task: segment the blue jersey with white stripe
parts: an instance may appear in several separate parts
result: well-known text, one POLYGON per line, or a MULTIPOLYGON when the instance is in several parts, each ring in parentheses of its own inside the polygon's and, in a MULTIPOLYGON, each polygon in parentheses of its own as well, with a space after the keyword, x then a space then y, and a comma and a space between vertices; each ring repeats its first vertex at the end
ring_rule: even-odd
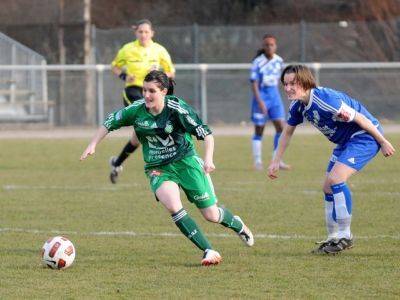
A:
POLYGON ((288 120, 287 123, 292 126, 296 126, 301 123, 306 119, 321 132, 332 142, 336 144, 345 144, 350 138, 356 134, 365 132, 357 123, 352 122, 356 112, 363 115, 372 122, 375 126, 379 126, 378 120, 370 114, 366 108, 360 103, 343 92, 323 87, 318 87, 311 90, 310 99, 307 105, 298 100, 292 102, 289 108, 288 120))
POLYGON ((261 91, 270 87, 278 87, 280 78, 283 68, 283 59, 275 53, 270 61, 263 53, 254 59, 252 63, 251 69, 250 80, 253 81, 257 80, 259 85, 259 90, 261 91))

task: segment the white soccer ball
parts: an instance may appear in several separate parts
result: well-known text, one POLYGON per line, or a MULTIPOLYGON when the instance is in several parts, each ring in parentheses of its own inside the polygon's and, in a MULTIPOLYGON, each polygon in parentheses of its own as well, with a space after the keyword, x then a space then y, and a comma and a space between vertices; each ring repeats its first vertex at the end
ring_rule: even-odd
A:
POLYGON ((43 264, 53 269, 65 269, 69 267, 73 262, 75 258, 75 248, 72 242, 68 239, 64 237, 60 236, 56 236, 48 239, 44 244, 41 251, 43 264))

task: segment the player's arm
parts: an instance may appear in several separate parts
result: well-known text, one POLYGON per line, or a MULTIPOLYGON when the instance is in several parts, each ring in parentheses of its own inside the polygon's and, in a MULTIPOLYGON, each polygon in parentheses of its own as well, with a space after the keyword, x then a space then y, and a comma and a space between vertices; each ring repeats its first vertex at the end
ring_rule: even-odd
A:
POLYGON ((354 117, 353 122, 357 123, 360 127, 374 137, 375 140, 380 144, 381 148, 381 152, 382 152, 384 156, 390 156, 394 154, 395 153, 395 149, 389 141, 385 139, 385 138, 374 125, 372 122, 363 115, 357 112, 356 112, 354 117))
POLYGON ((118 77, 125 82, 130 82, 134 81, 134 75, 132 74, 127 74, 125 69, 127 62, 125 58, 126 56, 125 51, 125 47, 121 48, 123 49, 120 49, 117 55, 114 59, 111 64, 112 68, 112 73, 116 76, 118 77))
POLYGON ((293 126, 286 124, 283 130, 279 140, 279 144, 276 152, 276 156, 274 158, 271 162, 268 168, 268 176, 272 179, 278 178, 277 177, 276 173, 279 169, 279 165, 285 151, 289 145, 290 141, 295 130, 296 126, 293 126))
POLYGON ((175 68, 170 55, 167 50, 163 47, 162 47, 160 51, 160 64, 162 68, 166 75, 170 78, 175 78, 176 69, 175 68))
POLYGON ((135 77, 133 74, 128 74, 123 67, 112 66, 112 73, 121 79, 122 81, 126 82, 130 82, 134 81, 135 77))
POLYGON ((122 67, 112 66, 112 73, 118 77, 120 77, 120 76, 123 72, 124 71, 122 67))
POLYGON ((102 140, 103 140, 108 133, 109 132, 107 128, 105 128, 102 124, 97 131, 89 144, 81 155, 80 158, 81 161, 85 159, 90 155, 94 154, 96 149, 97 144, 102 140))
POLYGON ((204 150, 205 148, 204 155, 204 163, 203 168, 205 173, 207 174, 215 170, 216 167, 215 166, 213 161, 214 145, 214 139, 213 135, 209 134, 204 139, 204 150))
POLYGON ((259 107, 262 113, 265 114, 267 113, 267 109, 265 104, 264 102, 261 98, 258 86, 259 85, 258 80, 252 80, 251 83, 251 88, 256 100, 259 107))

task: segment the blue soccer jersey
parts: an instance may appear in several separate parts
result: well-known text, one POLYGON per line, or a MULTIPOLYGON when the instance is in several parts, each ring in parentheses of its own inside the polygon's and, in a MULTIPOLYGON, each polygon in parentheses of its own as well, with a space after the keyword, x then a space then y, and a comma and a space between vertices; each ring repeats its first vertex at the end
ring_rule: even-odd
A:
POLYGON ((279 90, 279 85, 281 73, 283 69, 283 60, 279 55, 275 54, 273 55, 272 59, 268 59, 264 54, 262 54, 253 59, 250 76, 250 81, 258 81, 258 88, 260 95, 268 110, 268 116, 261 113, 259 106, 254 95, 252 98, 252 121, 258 125, 265 124, 268 118, 272 120, 281 119, 285 119, 285 114, 279 90))
POLYGON ((352 122, 357 111, 368 119, 377 127, 379 126, 378 120, 370 114, 366 108, 360 103, 346 94, 342 92, 328 88, 318 87, 311 90, 309 103, 305 105, 300 101, 293 101, 289 108, 288 119, 287 123, 292 126, 296 126, 301 123, 306 119, 321 132, 332 142, 336 144, 343 145, 352 137, 356 134, 365 132, 357 123, 352 122))
POLYGON ((254 59, 252 63, 250 76, 250 80, 253 81, 257 80, 259 84, 259 91, 267 90, 269 86, 270 87, 274 87, 278 88, 279 83, 281 74, 283 69, 283 60, 278 54, 274 54, 272 59, 269 60, 263 53, 254 59))

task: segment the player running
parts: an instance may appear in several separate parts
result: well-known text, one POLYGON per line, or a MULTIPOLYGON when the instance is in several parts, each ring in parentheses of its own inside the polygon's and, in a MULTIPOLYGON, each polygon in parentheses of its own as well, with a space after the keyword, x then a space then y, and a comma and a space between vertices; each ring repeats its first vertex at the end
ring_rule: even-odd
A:
POLYGON ((180 187, 184 191, 190 202, 195 204, 207 221, 218 223, 235 231, 247 246, 252 246, 254 242, 253 235, 249 229, 238 216, 234 216, 228 208, 217 205, 217 199, 209 173, 216 169, 213 160, 214 140, 210 129, 184 101, 174 96, 166 95, 169 84, 169 80, 166 74, 160 71, 152 71, 145 77, 143 91, 144 99, 136 101, 130 106, 110 114, 104 123, 98 130, 91 142, 81 156, 81 160, 94 153, 97 145, 110 131, 118 129, 124 126, 134 126, 134 138, 139 140, 142 145, 145 168, 145 173, 149 179, 151 187, 157 198, 169 212, 173 220, 182 233, 205 253, 201 261, 201 265, 217 265, 222 259, 221 255, 215 251, 197 224, 183 207, 180 197, 180 187), (192 134, 199 140, 204 140, 204 161, 198 156, 192 141, 192 134))
MULTIPOLYGON (((251 112, 251 119, 255 126, 254 134, 252 140, 252 147, 254 166, 256 170, 264 170, 262 158, 262 141, 264 129, 269 118, 275 127, 275 133, 273 143, 273 157, 274 157, 280 136, 285 124, 285 110, 282 102, 278 85, 280 76, 283 68, 283 60, 280 56, 276 54, 277 46, 277 37, 268 34, 263 37, 263 48, 258 51, 252 63, 250 78, 252 92, 253 92, 251 112)), ((282 161, 280 163, 280 169, 288 169, 291 167, 282 161)))
POLYGON ((352 194, 349 187, 346 183, 350 176, 359 171, 370 161, 374 158, 379 149, 385 157, 393 155, 396 151, 389 141, 384 138, 381 127, 377 119, 367 111, 363 105, 343 92, 324 87, 318 87, 309 69, 302 65, 290 65, 283 70, 281 81, 288 99, 292 102, 289 109, 289 116, 281 137, 275 158, 268 167, 268 176, 274 179, 279 168, 279 162, 291 139, 296 127, 306 119, 330 140, 337 145, 334 149, 327 167, 327 171, 323 187, 323 191, 325 195, 325 217, 328 237, 311 253, 338 253, 353 246, 353 239, 350 227, 352 218, 352 194))
MULTIPOLYGON (((175 74, 175 69, 169 54, 165 48, 151 39, 155 36, 151 21, 144 19, 139 21, 133 27, 137 40, 126 44, 121 48, 112 63, 112 72, 127 84, 123 92, 123 102, 126 107, 135 101, 143 98, 142 91, 144 77, 152 70, 159 70, 160 68, 172 79, 175 74)), ((132 139, 125 145, 118 157, 110 157, 110 164, 111 169, 110 174, 110 179, 113 184, 117 183, 118 175, 123 171, 122 163, 141 145, 132 139)), ((169 94, 173 94, 173 90, 169 90, 169 94)))

